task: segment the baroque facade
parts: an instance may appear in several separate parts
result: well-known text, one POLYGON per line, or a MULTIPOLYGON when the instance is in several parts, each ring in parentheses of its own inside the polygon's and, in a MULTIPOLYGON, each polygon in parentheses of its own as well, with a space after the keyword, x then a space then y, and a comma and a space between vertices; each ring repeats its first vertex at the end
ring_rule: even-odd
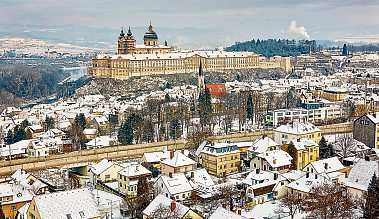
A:
POLYGON ((168 46, 167 42, 163 45, 159 45, 158 36, 150 23, 147 31, 144 36, 144 45, 137 45, 134 37, 129 27, 127 34, 122 30, 118 38, 117 49, 117 54, 113 55, 98 55, 92 59, 92 64, 89 69, 89 73, 94 77, 100 77, 121 79, 125 79, 136 76, 143 76, 173 74, 188 73, 196 72, 201 61, 204 71, 210 71, 221 72, 235 70, 258 68, 281 68, 288 72, 291 68, 290 58, 277 57, 273 59, 262 61, 260 56, 251 52, 236 52, 214 51, 174 51, 173 47, 168 46))

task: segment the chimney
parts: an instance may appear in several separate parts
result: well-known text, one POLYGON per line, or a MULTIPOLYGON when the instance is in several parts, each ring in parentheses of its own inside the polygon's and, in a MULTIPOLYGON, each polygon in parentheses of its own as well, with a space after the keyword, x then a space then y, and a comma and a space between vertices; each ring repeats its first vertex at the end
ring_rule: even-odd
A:
POLYGON ((172 149, 170 152, 170 158, 171 160, 174 156, 174 151, 172 149))
POLYGON ((315 175, 315 179, 319 178, 318 177, 316 173, 315 175))
POLYGON ((260 173, 260 169, 258 169, 260 168, 256 169, 256 174, 259 174, 260 173))
POLYGON ((300 142, 300 138, 297 138, 297 142, 300 142))
POLYGON ((328 163, 324 163, 324 167, 326 171, 328 168, 328 163))
POLYGON ((170 205, 170 209, 172 213, 176 208, 176 203, 175 199, 173 199, 170 205))
POLYGON ((278 173, 274 173, 274 180, 277 180, 278 178, 278 173))
POLYGON ((275 166, 276 163, 276 159, 273 159, 273 163, 275 166))
POLYGON ((191 172, 191 179, 195 178, 194 177, 194 172, 191 172))
POLYGON ((306 178, 309 178, 309 172, 306 172, 306 178))
POLYGON ((370 159, 368 155, 365 156, 365 161, 370 161, 370 159))
POLYGON ((139 165, 137 163, 136 167, 136 171, 139 171, 139 165))
POLYGON ((172 178, 172 172, 169 172, 169 177, 172 178))

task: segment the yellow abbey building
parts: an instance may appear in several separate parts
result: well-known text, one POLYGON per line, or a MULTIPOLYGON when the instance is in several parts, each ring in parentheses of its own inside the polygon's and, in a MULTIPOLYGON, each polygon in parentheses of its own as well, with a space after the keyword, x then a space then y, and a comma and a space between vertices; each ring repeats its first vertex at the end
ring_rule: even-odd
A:
POLYGON ((113 55, 98 55, 92 59, 92 64, 89 69, 89 74, 95 77, 101 77, 121 79, 126 79, 130 77, 139 76, 161 75, 170 74, 191 73, 197 71, 200 61, 202 62, 204 71, 210 71, 221 72, 233 70, 260 68, 281 68, 288 72, 291 68, 290 58, 286 57, 279 57, 266 61, 260 61, 260 56, 251 52, 236 52, 214 51, 175 51, 173 47, 168 46, 167 42, 163 45, 159 45, 158 36, 150 23, 147 31, 144 36, 144 45, 137 45, 134 37, 129 27, 127 34, 122 30, 118 38, 117 47, 117 54, 113 55))

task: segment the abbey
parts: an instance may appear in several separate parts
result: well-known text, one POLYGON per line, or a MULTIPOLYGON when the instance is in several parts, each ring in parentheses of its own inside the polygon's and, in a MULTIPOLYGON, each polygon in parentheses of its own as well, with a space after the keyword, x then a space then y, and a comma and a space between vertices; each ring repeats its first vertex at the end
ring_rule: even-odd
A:
POLYGON ((165 53, 172 52, 173 48, 168 46, 166 41, 165 40, 165 45, 159 45, 158 37, 150 22, 150 24, 147 31, 144 36, 144 44, 142 45, 137 45, 134 37, 131 31, 130 26, 126 35, 122 29, 120 34, 118 38, 117 49, 117 54, 148 54, 165 53))
POLYGON ((126 79, 130 77, 142 76, 189 73, 196 72, 201 61, 205 71, 224 72, 234 70, 258 68, 281 68, 287 72, 292 68, 289 57, 278 57, 268 60, 252 52, 229 52, 214 50, 202 51, 178 51, 168 45, 166 40, 163 46, 159 44, 158 35, 154 30, 152 25, 150 24, 147 31, 144 36, 144 45, 138 45, 129 27, 127 35, 122 29, 117 41, 117 54, 109 55, 98 55, 92 59, 92 64, 89 68, 89 74, 95 77, 100 77, 120 79, 126 79))

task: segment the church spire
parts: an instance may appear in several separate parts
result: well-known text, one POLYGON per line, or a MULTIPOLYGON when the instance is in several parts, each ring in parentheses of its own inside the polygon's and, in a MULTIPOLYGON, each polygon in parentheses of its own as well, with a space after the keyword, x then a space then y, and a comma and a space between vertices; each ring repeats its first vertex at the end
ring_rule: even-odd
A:
POLYGON ((120 36, 125 36, 124 31, 122 26, 121 29, 120 36))
POLYGON ((132 36, 132 32, 131 31, 130 26, 129 26, 127 35, 130 36, 132 36))
POLYGON ((203 76, 202 62, 200 59, 199 72, 198 71, 199 76, 203 76))
POLYGON ((151 19, 150 21, 148 30, 151 32, 153 31, 153 26, 152 28, 151 19))
POLYGON ((200 61, 198 76, 198 88, 200 93, 204 92, 205 90, 205 81, 203 71, 201 58, 200 61))

